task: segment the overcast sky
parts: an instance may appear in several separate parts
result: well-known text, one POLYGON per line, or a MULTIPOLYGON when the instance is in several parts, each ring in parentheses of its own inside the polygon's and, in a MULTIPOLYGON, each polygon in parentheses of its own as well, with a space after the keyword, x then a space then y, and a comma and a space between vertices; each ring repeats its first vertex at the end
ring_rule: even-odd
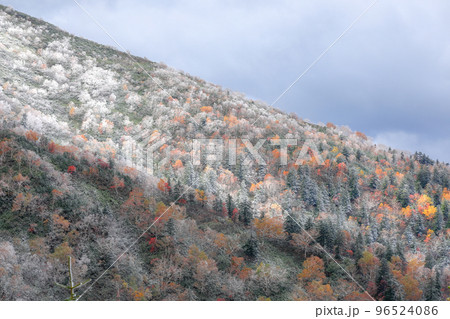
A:
MULTIPOLYGON (((450 163, 450 0, 380 0, 274 107, 297 114, 301 117, 316 122, 331 122, 364 132, 377 142, 402 149, 423 151, 433 157, 450 163)), ((119 43, 133 54, 146 57, 153 61, 162 62, 209 81, 246 94, 250 97, 270 103, 285 89, 368 7, 372 0, 242 1, 237 0, 199 1, 78 0, 83 7, 92 14, 119 43)), ((0 3, 52 23, 74 34, 102 43, 116 46, 90 18, 71 0, 41 0, 37 1, 17 0, 0 0, 0 3)))

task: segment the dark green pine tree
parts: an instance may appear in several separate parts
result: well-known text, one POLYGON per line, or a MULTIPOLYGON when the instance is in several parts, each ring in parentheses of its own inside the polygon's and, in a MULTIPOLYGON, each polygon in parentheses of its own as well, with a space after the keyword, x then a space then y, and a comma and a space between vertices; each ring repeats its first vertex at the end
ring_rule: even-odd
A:
POLYGON ((431 178, 431 174, 427 165, 422 165, 417 175, 417 180, 422 189, 426 187, 426 186, 429 182, 431 178))
POLYGON ((360 231, 353 245, 353 249, 355 260, 358 260, 363 257, 362 256, 364 251, 364 237, 362 233, 360 231))
POLYGON ((304 229, 307 231, 313 228, 314 224, 313 219, 314 218, 310 217, 306 220, 305 226, 304 224, 304 229))
POLYGON ((353 172, 350 174, 349 181, 349 189, 350 199, 353 200, 357 199, 360 195, 359 185, 358 182, 358 178, 355 172, 353 172))
POLYGON ((170 236, 174 236, 175 234, 175 220, 173 218, 169 218, 167 222, 164 226, 164 230, 167 235, 170 236))
POLYGON ((444 225, 444 221, 443 216, 441 211, 438 211, 436 215, 434 226, 434 230, 436 233, 443 229, 444 225))
POLYGON ((172 195, 171 199, 172 201, 176 201, 180 199, 180 197, 182 194, 182 186, 178 183, 176 183, 173 188, 172 191, 172 195))
POLYGON ((442 286, 441 285, 441 275, 439 270, 436 270, 434 276, 432 273, 425 289, 425 296, 424 296, 426 301, 437 301, 441 300, 442 296, 441 291, 442 286))
POLYGON ((414 223, 416 236, 421 236, 425 234, 426 233, 426 229, 424 224, 424 220, 422 216, 423 215, 416 215, 415 218, 414 223))
POLYGON ((402 183, 396 194, 397 200, 403 208, 408 206, 410 202, 409 194, 410 196, 410 194, 406 186, 402 183))
POLYGON ((393 277, 390 269, 388 264, 388 260, 383 256, 381 264, 377 278, 376 283, 377 288, 377 292, 376 296, 378 300, 389 301, 395 301, 395 294, 393 284, 393 277))
POLYGON ((347 161, 350 155, 350 152, 348 148, 345 146, 344 146, 342 150, 342 156, 343 154, 346 159, 347 161))
POLYGON ((335 242, 334 241, 335 251, 335 258, 339 260, 342 258, 342 254, 344 245, 344 235, 342 231, 338 231, 336 235, 335 242))
POLYGON ((298 176, 296 172, 294 171, 289 171, 289 172, 286 179, 286 184, 295 194, 299 194, 300 190, 300 185, 298 176))
POLYGON ((221 199, 217 196, 215 197, 213 204, 213 210, 219 215, 221 215, 223 207, 223 204, 221 199))
POLYGON ((226 206, 229 218, 232 219, 233 216, 233 212, 235 208, 235 206, 233 202, 232 196, 229 194, 227 198, 227 206, 226 206))
POLYGON ((296 178, 295 174, 294 172, 290 170, 287 175, 286 180, 286 184, 288 188, 292 188, 295 182, 296 178))
POLYGON ((377 189, 380 185, 380 181, 377 175, 378 174, 374 174, 370 180, 369 185, 369 187, 373 189, 377 189))
POLYGON ((253 219, 253 215, 250 204, 248 201, 244 201, 240 206, 239 217, 240 221, 246 226, 249 226, 251 223, 253 219))
POLYGON ((252 233, 250 237, 243 247, 243 250, 246 256, 251 259, 255 259, 258 257, 259 251, 258 242, 253 232, 252 233))
POLYGON ((321 220, 319 223, 318 227, 319 233, 317 240, 320 245, 325 248, 331 250, 333 247, 335 240, 336 235, 335 232, 335 228, 330 220, 321 220))
POLYGON ((433 268, 435 263, 432 252, 430 249, 428 249, 425 258, 425 267, 431 269, 433 268))
POLYGON ((317 206, 318 202, 318 189, 317 184, 309 175, 305 175, 304 179, 303 180, 303 192, 302 197, 307 206, 317 206))
POLYGON ((387 245, 386 251, 385 253, 385 257, 387 261, 391 261, 391 259, 394 254, 393 250, 390 244, 390 243, 385 244, 387 245))
POLYGON ((267 169, 266 165, 259 165, 258 168, 257 173, 257 177, 258 181, 262 181, 267 173, 267 169))
POLYGON ((352 215, 352 206, 351 204, 349 192, 344 188, 341 189, 341 194, 340 203, 342 210, 345 214, 347 218, 352 215))
POLYGON ((299 219, 298 219, 297 215, 291 212, 290 214, 285 217, 284 224, 284 229, 287 234, 288 234, 287 239, 287 240, 291 240, 292 238, 292 234, 297 233, 297 234, 301 233, 302 230, 299 223, 300 223, 299 219))
POLYGON ((361 153, 360 149, 357 149, 356 154, 357 155, 355 155, 357 160, 360 161, 362 156, 362 151, 361 153))
POLYGON ((446 226, 446 228, 449 228, 447 222, 448 224, 449 218, 449 204, 447 200, 443 200, 440 207, 441 207, 441 211, 443 216, 444 223, 446 226))

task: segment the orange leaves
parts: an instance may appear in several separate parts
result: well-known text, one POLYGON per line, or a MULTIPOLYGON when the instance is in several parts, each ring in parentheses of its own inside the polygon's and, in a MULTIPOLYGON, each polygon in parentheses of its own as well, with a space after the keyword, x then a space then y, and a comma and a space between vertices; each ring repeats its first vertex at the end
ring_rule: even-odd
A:
POLYGON ((329 128, 335 129, 336 127, 333 123, 329 122, 325 125, 329 128))
POLYGON ((164 149, 168 147, 168 144, 163 144, 159 149, 159 151, 163 151, 164 149))
POLYGON ((218 248, 224 252, 230 256, 235 248, 234 244, 236 244, 225 235, 221 233, 218 233, 216 236, 215 240, 214 238, 214 243, 218 248))
POLYGON ((231 273, 236 275, 242 280, 249 278, 252 271, 252 269, 248 267, 245 267, 244 261, 244 257, 237 257, 233 256, 231 259, 231 273))
POLYGON ((62 146, 64 145, 59 145, 53 142, 53 141, 48 144, 48 149, 50 153, 61 153, 59 154, 68 153, 73 153, 77 151, 79 149, 75 146, 71 145, 62 146))
POLYGON ((223 184, 221 185, 231 186, 235 185, 236 182, 237 184, 237 179, 232 172, 228 170, 224 170, 219 176, 218 179, 218 183, 223 184))
POLYGON ((9 140, 7 139, 5 139, 0 142, 0 155, 2 155, 10 151, 12 149, 9 146, 9 140))
POLYGON ((178 115, 174 117, 173 121, 176 122, 183 124, 185 123, 185 117, 181 115, 178 115))
POLYGON ((409 196, 412 202, 412 204, 406 207, 401 210, 402 215, 408 218, 414 213, 419 213, 425 216, 427 220, 432 220, 435 216, 437 211, 436 207, 432 205, 432 199, 428 195, 424 194, 422 195, 417 194, 409 196))
POLYGON ((380 213, 375 216, 377 223, 381 223, 384 217, 384 214, 380 213))
POLYGON ((236 116, 232 115, 228 116, 224 116, 224 122, 228 123, 228 124, 230 127, 235 126, 238 122, 238 120, 236 116))
POLYGON ((195 192, 196 192, 195 196, 196 200, 202 203, 206 202, 207 200, 207 196, 205 195, 205 191, 203 190, 196 189, 195 192))
POLYGON ((58 198, 63 196, 63 192, 60 191, 56 189, 53 189, 52 191, 52 195, 54 198, 58 198))
POLYGON ((407 269, 406 268, 407 273, 412 275, 413 277, 417 277, 423 268, 425 263, 423 263, 425 262, 417 257, 415 257, 408 262, 407 269))
POLYGON ((69 229, 70 223, 70 222, 63 217, 57 214, 53 214, 52 218, 53 220, 53 222, 56 226, 61 228, 66 231, 69 229))
POLYGON ((417 203, 419 212, 425 216, 428 220, 430 220, 434 218, 437 211, 437 208, 434 206, 430 204, 432 204, 432 200, 428 195, 424 194, 417 199, 417 203))
POLYGON ((264 237, 278 239, 282 239, 285 235, 283 227, 283 220, 279 217, 265 217, 262 219, 255 219, 254 224, 256 231, 257 237, 264 237))
POLYGON ((72 117, 75 115, 75 111, 76 111, 75 107, 72 106, 69 111, 69 116, 72 117))
POLYGON ((30 193, 22 194, 24 193, 19 193, 15 198, 13 201, 13 205, 11 211, 13 212, 18 211, 22 209, 27 207, 33 199, 34 198, 32 194, 30 193))
POLYGON ((37 133, 31 130, 28 130, 25 134, 27 140, 29 141, 36 142, 39 138, 40 135, 37 133))
POLYGON ((216 239, 214 241, 215 245, 219 248, 223 248, 222 249, 226 247, 228 243, 228 238, 223 233, 219 233, 216 235, 216 239))
POLYGON ((173 168, 175 169, 179 169, 183 167, 183 164, 181 160, 179 159, 173 164, 173 168))
POLYGON ((253 192, 260 188, 262 184, 262 182, 258 182, 257 184, 252 184, 249 190, 251 192, 253 192))
POLYGON ((427 235, 424 241, 425 243, 429 243, 431 239, 434 234, 434 231, 432 229, 428 229, 427 234, 427 235))
POLYGON ((278 159, 280 156, 280 151, 278 149, 274 149, 272 152, 272 155, 274 159, 278 159))
POLYGON ((339 172, 343 172, 347 169, 347 165, 343 162, 341 163, 340 163, 337 165, 339 172))
POLYGON ((200 108, 200 111, 203 112, 207 113, 211 113, 213 110, 212 106, 204 106, 200 108))
POLYGON ((129 197, 125 203, 124 202, 123 206, 130 207, 139 206, 143 206, 144 204, 144 197, 143 190, 138 188, 135 188, 130 192, 129 197))
POLYGON ((162 192, 166 192, 170 191, 170 187, 169 184, 162 179, 161 178, 157 185, 158 189, 162 192))
POLYGON ((406 207, 401 209, 401 212, 404 217, 408 219, 409 218, 410 218, 412 214, 412 210, 410 206, 408 206, 406 207))
POLYGON ((87 142, 88 140, 85 135, 81 134, 83 135, 76 135, 74 138, 74 140, 83 141, 83 142, 87 142))
POLYGON ((330 285, 328 284, 324 284, 323 285, 322 280, 315 280, 307 284, 306 289, 310 297, 310 300, 319 301, 323 301, 336 300, 333 296, 333 291, 330 285))
POLYGON ((29 180, 29 178, 25 176, 25 178, 20 172, 18 175, 14 176, 13 180, 16 182, 18 182, 20 184, 26 182, 30 181, 29 180))
POLYGON ((279 135, 275 135, 272 139, 271 137, 270 140, 276 141, 280 140, 280 139, 279 135))
POLYGON ((316 256, 312 256, 303 261, 303 269, 301 273, 297 277, 302 283, 306 283, 306 289, 311 300, 336 300, 333 296, 333 290, 329 284, 323 284, 323 281, 326 277, 324 271, 324 263, 322 259, 316 256))
POLYGON ((56 144, 54 142, 50 142, 48 145, 48 148, 49 152, 53 154, 55 152, 56 148, 56 144))
POLYGON ((426 208, 425 208, 422 213, 428 220, 430 220, 434 218, 437 211, 437 208, 434 206, 430 206, 426 208))
POLYGON ((141 290, 135 290, 133 293, 133 297, 134 301, 141 301, 145 300, 145 292, 142 288, 141 290))
POLYGON ((137 169, 132 167, 126 166, 124 168, 123 166, 122 172, 133 179, 136 179, 138 175, 138 173, 137 169))
POLYGON ((423 292, 419 287, 420 286, 418 280, 412 276, 408 274, 404 276, 402 276, 399 280, 400 283, 403 287, 403 289, 405 293, 405 300, 412 301, 416 301, 421 300, 423 292))
POLYGON ((299 281, 307 282, 305 281, 321 280, 326 278, 324 271, 324 264, 323 260, 319 257, 315 256, 311 256, 306 259, 303 263, 303 269, 301 273, 297 276, 299 281))
POLYGON ((364 140, 368 140, 367 136, 363 133, 358 131, 356 131, 355 134, 360 138, 364 140))
POLYGON ((375 174, 381 179, 385 176, 386 176, 386 172, 384 172, 382 168, 379 166, 377 166, 375 170, 375 174))
MULTIPOLYGON (((450 191, 446 188, 444 188, 442 195, 442 199, 445 200, 450 201, 450 191)), ((0 153, 1 155, 1 151, 0 153)))
POLYGON ((114 176, 113 179, 113 186, 112 184, 111 189, 114 189, 121 188, 125 187, 125 184, 123 179, 119 178, 116 176, 114 176))
POLYGON ((420 196, 417 200, 417 204, 422 207, 426 206, 427 204, 431 204, 432 202, 431 198, 428 195, 424 194, 420 196))
POLYGON ((386 211, 392 211, 392 207, 389 204, 385 203, 380 203, 378 207, 379 210, 386 211))

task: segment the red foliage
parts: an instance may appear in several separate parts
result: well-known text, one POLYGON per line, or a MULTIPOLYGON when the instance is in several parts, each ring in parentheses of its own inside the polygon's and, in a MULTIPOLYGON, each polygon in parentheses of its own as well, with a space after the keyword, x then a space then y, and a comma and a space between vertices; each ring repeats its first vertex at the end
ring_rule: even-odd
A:
POLYGON ((48 149, 50 153, 54 153, 56 149, 56 144, 54 142, 50 142, 48 145, 48 149))
POLYGON ((110 167, 109 163, 106 162, 101 159, 97 159, 97 161, 100 167, 104 169, 106 169, 110 167))
POLYGON ((76 167, 72 165, 68 167, 67 172, 70 173, 75 173, 76 171, 76 167))
POLYGON ((156 237, 151 237, 148 243, 149 243, 150 247, 150 252, 155 252, 156 250, 156 237))
POLYGON ((237 207, 236 209, 235 207, 232 213, 232 220, 236 222, 237 220, 239 215, 237 207))
POLYGON ((171 188, 167 182, 166 182, 162 179, 161 178, 157 185, 158 189, 163 192, 166 192, 170 191, 171 188))

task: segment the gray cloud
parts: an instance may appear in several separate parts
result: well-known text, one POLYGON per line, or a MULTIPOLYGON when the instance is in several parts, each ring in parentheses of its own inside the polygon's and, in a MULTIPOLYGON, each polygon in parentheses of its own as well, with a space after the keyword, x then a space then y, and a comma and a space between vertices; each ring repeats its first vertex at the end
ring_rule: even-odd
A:
MULTIPOLYGON (((358 23, 276 106, 282 110, 296 112, 299 116, 313 120, 347 125, 374 137, 377 142, 413 151, 421 150, 438 159, 450 161, 450 129, 448 123, 450 112, 450 41, 447 34, 450 29, 450 2, 443 0, 426 1, 420 0, 381 1, 358 23)), ((243 92, 248 96, 272 102, 373 0, 257 1, 143 1, 100 1, 81 1, 82 5, 105 26, 118 42, 135 54, 159 61, 229 88, 243 92)), ((2 3, 51 22, 72 33, 109 45, 115 44, 71 1, 38 1, 4 0, 2 3)))

